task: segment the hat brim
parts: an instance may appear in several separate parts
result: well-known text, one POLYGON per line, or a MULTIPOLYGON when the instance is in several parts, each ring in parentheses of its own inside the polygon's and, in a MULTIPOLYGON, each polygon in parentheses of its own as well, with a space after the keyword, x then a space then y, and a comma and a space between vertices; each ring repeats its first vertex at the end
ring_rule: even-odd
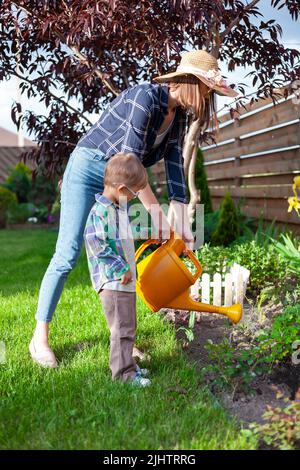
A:
POLYGON ((194 73, 193 73, 171 72, 173 73, 166 74, 161 76, 155 77, 152 79, 159 83, 172 81, 172 79, 178 76, 190 75, 194 76, 200 80, 210 88, 212 88, 218 94, 222 96, 235 97, 236 97, 240 94, 234 90, 230 87, 223 87, 216 85, 212 86, 210 82, 203 77, 194 73))

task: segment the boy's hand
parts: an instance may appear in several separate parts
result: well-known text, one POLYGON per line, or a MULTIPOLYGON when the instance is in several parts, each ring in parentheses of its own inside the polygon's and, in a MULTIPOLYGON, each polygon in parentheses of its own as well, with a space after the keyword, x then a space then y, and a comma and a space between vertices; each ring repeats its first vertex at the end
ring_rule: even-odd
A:
POLYGON ((130 282, 131 280, 132 282, 132 275, 130 270, 126 272, 122 275, 121 280, 121 284, 126 284, 130 282))

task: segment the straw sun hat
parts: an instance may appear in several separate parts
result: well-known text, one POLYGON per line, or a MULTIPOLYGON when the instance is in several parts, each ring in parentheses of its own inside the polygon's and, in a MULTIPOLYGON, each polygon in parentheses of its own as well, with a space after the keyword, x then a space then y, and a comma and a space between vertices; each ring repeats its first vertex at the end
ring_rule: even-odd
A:
POLYGON ((231 88, 226 82, 220 73, 217 60, 215 57, 204 50, 195 50, 182 53, 181 61, 176 70, 177 71, 153 78, 156 82, 165 82, 172 81, 174 77, 187 75, 190 74, 195 76, 209 87, 215 90, 217 94, 224 96, 235 97, 239 94, 231 88))

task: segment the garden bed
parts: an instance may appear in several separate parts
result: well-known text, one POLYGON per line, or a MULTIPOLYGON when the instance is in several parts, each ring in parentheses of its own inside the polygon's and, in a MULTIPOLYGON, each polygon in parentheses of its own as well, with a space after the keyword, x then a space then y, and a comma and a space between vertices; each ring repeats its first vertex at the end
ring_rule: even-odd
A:
MULTIPOLYGON (((297 365, 288 360, 273 366, 271 374, 263 374, 254 378, 246 389, 236 386, 226 388, 216 385, 215 377, 204 374, 207 383, 211 391, 228 411, 239 421, 242 427, 247 429, 252 424, 263 425, 265 422, 263 414, 271 408, 279 408, 283 410, 288 406, 299 401, 300 379, 300 364, 297 365)), ((209 353, 205 346, 209 343, 221 344, 224 339, 228 340, 236 350, 251 348, 251 343, 247 347, 248 338, 245 332, 248 328, 237 328, 229 324, 228 320, 215 314, 197 313, 196 319, 193 331, 193 341, 187 343, 185 332, 181 328, 188 328, 189 312, 164 309, 163 311, 169 321, 173 322, 176 328, 178 341, 182 344, 183 349, 189 361, 195 364, 201 376, 204 370, 212 364, 209 353)), ((251 321, 253 329, 259 328, 254 319, 252 323, 253 305, 247 303, 244 307, 244 326, 251 321)), ((262 309, 267 319, 271 309, 275 315, 283 312, 281 306, 269 303, 262 309)), ((261 448, 274 448, 261 442, 261 448)), ((300 443, 296 442, 296 448, 300 448, 300 443)))

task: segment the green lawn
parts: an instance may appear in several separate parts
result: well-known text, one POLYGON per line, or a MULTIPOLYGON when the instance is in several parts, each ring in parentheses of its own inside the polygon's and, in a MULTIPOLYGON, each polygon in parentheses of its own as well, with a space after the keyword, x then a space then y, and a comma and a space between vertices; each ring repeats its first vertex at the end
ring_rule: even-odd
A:
POLYGON ((34 317, 39 285, 55 246, 56 232, 36 230, 16 231, 1 230, 0 238, 0 341, 4 341, 6 348, 6 362, 0 365, 0 449, 171 449, 248 449, 256 446, 247 442, 236 425, 210 394, 195 368, 187 363, 176 342, 174 328, 158 314, 152 314, 139 300, 138 305, 138 320, 137 345, 152 356, 151 362, 144 365, 151 369, 152 386, 147 389, 136 389, 129 385, 112 382, 108 365, 109 343, 109 334, 97 295, 90 286, 85 256, 83 252, 79 264, 69 278, 52 324, 50 340, 60 362, 58 370, 46 370, 33 363, 29 357, 28 346, 35 323, 34 317))

